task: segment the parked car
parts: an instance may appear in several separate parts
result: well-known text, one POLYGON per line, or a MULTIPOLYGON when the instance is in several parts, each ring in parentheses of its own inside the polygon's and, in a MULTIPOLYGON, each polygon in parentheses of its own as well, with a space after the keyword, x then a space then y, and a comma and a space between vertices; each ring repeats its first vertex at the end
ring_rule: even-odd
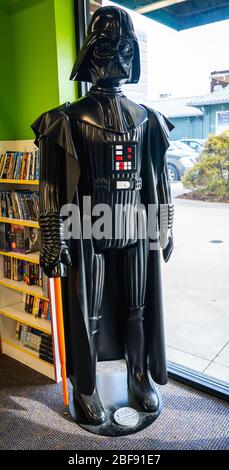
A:
POLYGON ((170 147, 168 149, 166 153, 168 166, 169 177, 171 181, 179 181, 186 171, 193 166, 197 159, 198 155, 195 151, 188 147, 185 143, 178 141, 171 141, 170 147))
POLYGON ((191 139, 185 138, 187 139, 182 139, 179 141, 184 143, 190 148, 198 153, 201 153, 202 150, 205 142, 205 139, 191 139))

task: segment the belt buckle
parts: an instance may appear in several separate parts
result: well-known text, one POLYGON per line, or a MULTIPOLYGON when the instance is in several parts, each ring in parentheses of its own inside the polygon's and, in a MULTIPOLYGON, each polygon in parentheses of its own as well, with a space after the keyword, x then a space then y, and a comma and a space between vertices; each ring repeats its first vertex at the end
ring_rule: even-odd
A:
POLYGON ((116 180, 116 190, 127 190, 131 189, 130 180, 116 180))

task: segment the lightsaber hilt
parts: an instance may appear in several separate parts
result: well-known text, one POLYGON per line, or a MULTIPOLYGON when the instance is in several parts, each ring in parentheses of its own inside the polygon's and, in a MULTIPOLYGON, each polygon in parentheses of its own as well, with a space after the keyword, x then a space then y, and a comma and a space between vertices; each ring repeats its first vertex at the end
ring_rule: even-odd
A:
POLYGON ((54 277, 55 300, 56 310, 56 317, 57 329, 58 343, 60 362, 61 367, 62 385, 64 405, 67 406, 68 404, 68 389, 67 384, 66 361, 65 338, 64 331, 63 308, 62 300, 61 277, 54 277))

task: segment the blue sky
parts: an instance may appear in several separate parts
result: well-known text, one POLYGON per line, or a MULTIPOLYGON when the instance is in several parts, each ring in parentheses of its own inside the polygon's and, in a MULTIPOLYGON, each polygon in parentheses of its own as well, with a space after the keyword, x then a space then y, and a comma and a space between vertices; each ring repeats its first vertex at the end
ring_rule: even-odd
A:
MULTIPOLYGON (((149 48, 148 51, 148 68, 150 76, 149 99, 156 99, 162 93, 170 93, 175 97, 181 97, 205 94, 210 91, 210 84, 209 77, 211 72, 217 70, 229 70, 229 55, 228 51, 229 37, 229 20, 222 21, 188 30, 178 32, 161 24, 135 13, 131 14, 135 27, 143 29, 148 33, 149 48)), ((104 0, 103 4, 110 4, 109 0, 104 0)))

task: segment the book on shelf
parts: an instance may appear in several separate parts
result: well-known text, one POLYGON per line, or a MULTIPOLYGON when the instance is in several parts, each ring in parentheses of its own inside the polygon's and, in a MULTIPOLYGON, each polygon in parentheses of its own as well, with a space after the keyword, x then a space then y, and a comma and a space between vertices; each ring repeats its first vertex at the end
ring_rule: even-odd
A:
POLYGON ((39 180, 39 149, 35 149, 31 152, 8 151, 0 155, 0 179, 30 180, 39 180))
POLYGON ((26 285, 31 286, 36 286, 41 287, 44 297, 48 297, 48 281, 47 277, 44 273, 42 268, 37 264, 24 260, 5 255, 3 256, 4 278, 16 281, 23 281, 26 285))
MULTIPOLYGON (((2 296, 2 304, 1 327, 4 333, 4 338, 9 339, 9 345, 5 346, 3 341, 3 352, 15 358, 15 347, 23 346, 23 355, 18 354, 18 360, 23 362, 26 351, 34 352, 28 362, 32 368, 41 372, 50 377, 60 380, 58 367, 55 371, 47 367, 47 363, 54 364, 53 344, 56 344, 57 340, 55 330, 53 339, 51 332, 51 303, 49 299, 49 286, 48 279, 39 265, 36 255, 30 257, 30 253, 39 252, 40 246, 40 232, 36 224, 23 221, 38 221, 39 213, 39 190, 36 186, 40 176, 39 150, 33 148, 33 143, 21 143, 20 148, 16 142, 17 148, 23 149, 25 144, 31 151, 18 151, 10 150, 0 153, 0 179, 2 184, 0 194, 0 217, 4 220, 0 224, 0 249, 2 253, 1 264, 1 285, 7 287, 2 296), (4 305, 6 296, 6 307, 10 306, 15 314, 4 313, 4 305), (11 297, 12 288, 19 291, 20 295, 13 292, 11 297), (27 223, 36 227, 28 227, 27 223), (14 336, 18 341, 13 340, 14 336), (10 348, 10 338, 12 343, 10 348), (45 363, 37 359, 42 359, 45 363), (12 316, 12 319, 6 318, 12 316)), ((4 287, 0 287, 1 293, 4 287)), ((11 148, 15 148, 13 143, 11 148)))
POLYGON ((39 358, 53 364, 53 351, 52 336, 48 334, 44 333, 41 334, 41 339, 39 351, 39 358))
POLYGON ((0 222, 0 250, 6 252, 10 251, 14 253, 27 254, 39 251, 40 242, 39 235, 39 229, 31 227, 26 227, 19 225, 7 224, 3 222, 0 222))
POLYGON ((4 264, 4 277, 13 280, 19 281, 23 280, 26 284, 31 286, 36 285, 42 288, 44 275, 42 268, 37 264, 24 260, 11 257, 5 255, 3 256, 4 264))
POLYGON ((33 351, 35 351, 39 354, 39 358, 48 362, 52 364, 54 363, 53 351, 52 336, 48 334, 44 333, 39 330, 28 325, 17 322, 16 325, 15 337, 24 346, 33 351))
POLYGON ((39 229, 35 228, 16 225, 11 225, 10 228, 9 238, 10 244, 10 249, 12 252, 26 254, 35 252, 39 250, 39 229))
POLYGON ((3 251, 10 251, 10 226, 11 225, 0 222, 0 250, 3 251))
POLYGON ((10 257, 4 256, 4 277, 11 280, 20 281, 24 279, 24 267, 23 262, 22 260, 16 259, 10 257))
POLYGON ((37 318, 42 318, 48 320, 50 320, 50 308, 49 301, 44 299, 41 299, 32 295, 28 294, 26 294, 24 309, 26 313, 30 314, 37 318))
POLYGON ((36 221, 38 220, 39 210, 39 193, 25 190, 17 191, 11 190, 9 191, 1 191, 0 196, 0 216, 5 217, 17 219, 22 219, 36 221))

